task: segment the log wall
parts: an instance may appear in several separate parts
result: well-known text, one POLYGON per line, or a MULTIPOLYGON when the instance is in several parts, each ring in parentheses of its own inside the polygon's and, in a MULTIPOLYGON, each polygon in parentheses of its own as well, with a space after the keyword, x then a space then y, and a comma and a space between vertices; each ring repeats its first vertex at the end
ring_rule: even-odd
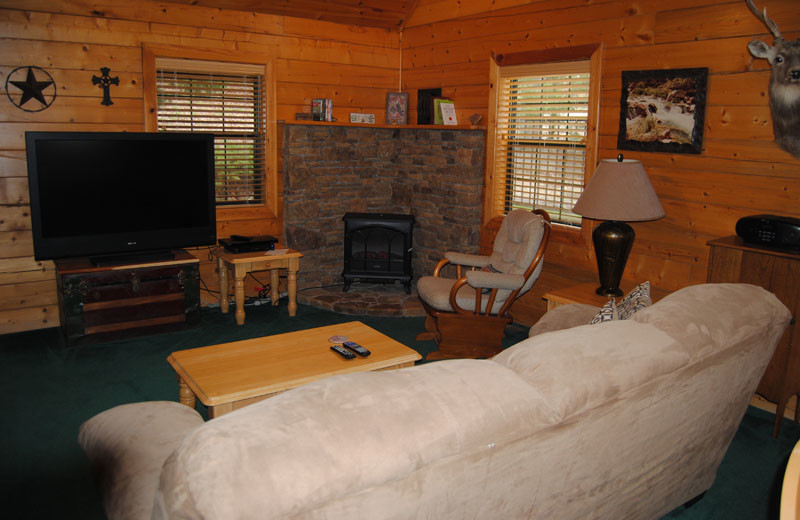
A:
MULTIPOLYGON (((599 125, 600 142, 599 159, 615 157, 619 120, 622 70, 637 70, 708 67, 710 72, 702 154, 688 155, 623 151, 626 157, 642 160, 666 211, 666 217, 658 221, 632 224, 638 235, 624 276, 636 281, 650 280, 652 284, 671 290, 705 281, 709 250, 706 241, 734 233, 735 222, 742 216, 765 213, 800 217, 800 162, 774 145, 768 98, 768 62, 752 58, 746 46, 754 37, 772 43, 768 30, 751 14, 743 0, 675 0, 668 2, 632 0, 515 0, 495 1, 421 0, 402 32, 403 58, 403 89, 409 91, 413 106, 417 89, 438 87, 455 102, 459 122, 476 113, 488 117, 489 63, 491 55, 600 43, 604 44, 599 125)), ((547 290, 575 282, 596 281, 596 266, 589 234, 555 232, 546 259, 546 267, 535 290, 516 306, 515 319, 531 324, 545 309, 540 296, 547 290)), ((787 39, 796 39, 800 30, 800 13, 796 0, 756 0, 757 6, 765 6, 787 39)))
MULTIPOLYGON (((375 113, 378 121, 384 118, 385 92, 399 88, 399 32, 281 16, 264 15, 150 1, 107 0, 99 4, 90 0, 0 0, 0 88, 5 89, 7 75, 17 67, 33 65, 44 69, 52 75, 58 87, 56 103, 41 112, 26 112, 14 106, 3 92, 0 102, 0 334, 58 325, 56 289, 52 261, 36 262, 33 256, 24 143, 25 130, 145 131, 142 53, 143 45, 177 46, 231 55, 243 54, 273 58, 276 79, 276 119, 293 120, 296 112, 309 111, 311 98, 333 98, 335 117, 346 121, 349 111, 375 113), (111 67, 111 76, 119 76, 120 85, 111 87, 112 106, 101 106, 102 90, 90 81, 101 67, 111 67)), ((282 230, 281 207, 273 208, 274 218, 227 218, 218 222, 218 235, 267 233, 279 236, 282 230)), ((217 289, 217 275, 206 251, 199 251, 202 281, 212 289, 217 289)), ((204 301, 215 301, 215 297, 205 294, 204 301)))
MULTIPOLYGON (((644 162, 668 215, 662 220, 634 225, 638 235, 625 276, 671 289, 705 281, 709 239, 732 234, 737 219, 748 214, 771 213, 800 217, 800 162, 774 145, 767 98, 768 64, 749 55, 746 45, 754 36, 772 42, 765 28, 747 9, 743 0, 592 0, 419 0, 401 33, 311 20, 146 1, 108 0, 101 4, 88 0, 0 0, 0 81, 16 67, 32 65, 47 69, 58 85, 58 99, 52 107, 34 114, 17 109, 4 95, 0 107, 0 334, 57 325, 55 286, 51 263, 33 261, 23 140, 24 130, 144 130, 141 45, 183 46, 224 52, 275 56, 277 119, 291 120, 316 97, 334 98, 334 115, 344 121, 350 111, 372 112, 382 121, 386 92, 400 88, 410 93, 410 123, 414 122, 417 89, 439 87, 455 101, 459 120, 465 123, 471 114, 488 115, 489 59, 495 54, 598 43, 604 44, 599 158, 615 157, 622 70, 704 67, 710 68, 704 147, 701 155, 624 152, 644 162), (113 107, 100 106, 102 91, 90 80, 105 65, 122 81, 112 89, 113 107)), ((518 321, 531 324, 542 311, 541 294, 547 289, 597 278, 593 255, 587 233, 556 232, 553 238, 540 284, 517 308, 518 321)), ((800 14, 795 0, 761 0, 788 39, 800 34, 800 14)), ((220 221, 220 235, 282 232, 280 218, 220 221)), ((202 279, 214 289, 217 274, 202 250, 202 279)))

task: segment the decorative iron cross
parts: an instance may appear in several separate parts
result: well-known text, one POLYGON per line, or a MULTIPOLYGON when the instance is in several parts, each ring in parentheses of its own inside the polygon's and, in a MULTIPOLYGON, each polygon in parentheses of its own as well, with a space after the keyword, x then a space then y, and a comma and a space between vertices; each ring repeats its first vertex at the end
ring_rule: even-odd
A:
POLYGON ((110 85, 119 85, 119 76, 112 78, 109 76, 110 68, 106 67, 99 68, 103 76, 99 77, 93 74, 92 80, 92 84, 97 85, 99 84, 103 89, 104 96, 101 104, 107 106, 114 104, 110 97, 110 85))

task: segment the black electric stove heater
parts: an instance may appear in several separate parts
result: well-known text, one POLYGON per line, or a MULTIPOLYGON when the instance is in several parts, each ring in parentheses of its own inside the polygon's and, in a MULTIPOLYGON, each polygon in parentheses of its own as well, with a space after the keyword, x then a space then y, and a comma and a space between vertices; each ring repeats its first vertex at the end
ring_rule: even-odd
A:
POLYGON ((343 218, 345 230, 344 243, 344 292, 348 291, 351 283, 355 280, 376 283, 392 283, 397 279, 404 284, 406 293, 410 293, 412 274, 411 264, 413 247, 412 236, 414 215, 374 213, 346 213, 343 218))

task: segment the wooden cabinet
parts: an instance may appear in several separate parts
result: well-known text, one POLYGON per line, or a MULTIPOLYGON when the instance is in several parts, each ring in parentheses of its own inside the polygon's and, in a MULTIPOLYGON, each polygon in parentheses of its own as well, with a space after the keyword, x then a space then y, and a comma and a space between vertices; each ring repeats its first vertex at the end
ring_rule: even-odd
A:
MULTIPOLYGON (((777 437, 786 405, 790 397, 800 393, 800 328, 795 323, 800 307, 800 254, 746 243, 739 236, 729 236, 707 242, 711 249, 707 277, 707 282, 742 282, 760 286, 774 293, 789 309, 793 316, 758 387, 757 392, 768 400, 777 404, 777 414, 773 435, 777 437)), ((796 409, 795 421, 798 415, 796 409)))
POLYGON ((92 341, 99 341, 146 333, 151 333, 194 324, 199 318, 200 301, 199 292, 199 260, 184 251, 176 251, 174 260, 154 262, 143 264, 100 267, 93 266, 86 257, 55 261, 61 328, 69 345, 92 341))

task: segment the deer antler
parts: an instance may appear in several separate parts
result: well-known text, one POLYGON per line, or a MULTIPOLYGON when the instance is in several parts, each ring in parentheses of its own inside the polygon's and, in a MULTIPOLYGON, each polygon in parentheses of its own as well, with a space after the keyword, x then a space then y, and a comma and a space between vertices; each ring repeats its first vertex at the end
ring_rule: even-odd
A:
POLYGON ((783 38, 779 30, 778 26, 772 19, 767 16, 767 10, 765 6, 762 13, 754 5, 752 0, 746 0, 746 2, 751 11, 769 28, 773 35, 775 39, 783 39, 783 38))

